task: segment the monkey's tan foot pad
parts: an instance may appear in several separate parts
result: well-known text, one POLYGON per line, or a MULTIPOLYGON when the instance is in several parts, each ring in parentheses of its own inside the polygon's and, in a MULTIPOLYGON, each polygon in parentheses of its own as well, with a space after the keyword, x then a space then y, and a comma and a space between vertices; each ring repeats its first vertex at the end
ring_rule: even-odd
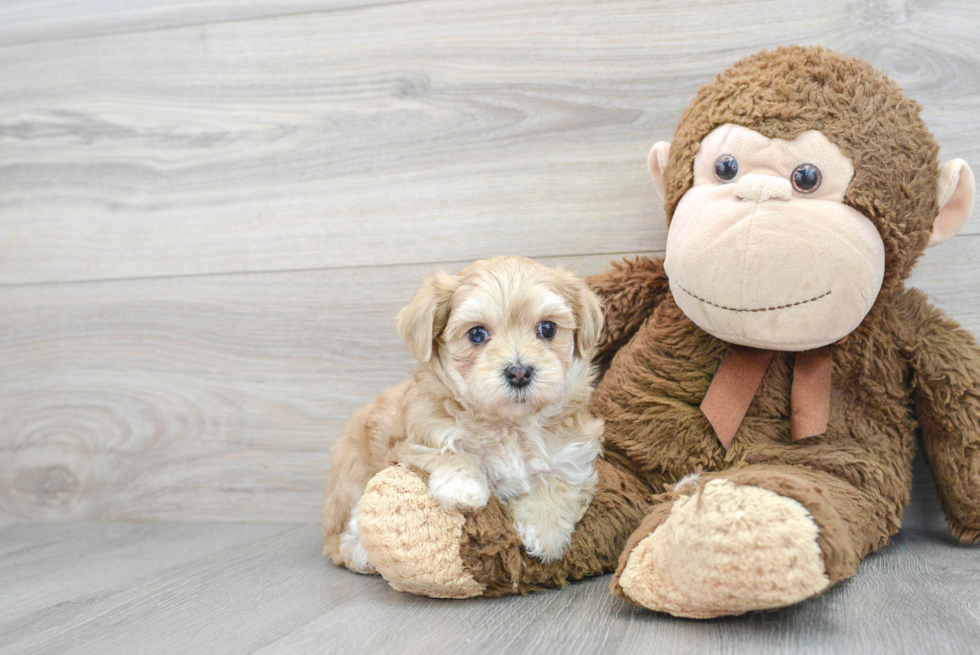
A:
POLYGON ((439 598, 465 598, 481 595, 486 588, 464 569, 460 552, 465 518, 460 512, 448 510, 431 497, 426 483, 418 476, 404 467, 392 466, 375 475, 369 483, 360 501, 359 527, 362 544, 370 561, 395 590, 439 598))
POLYGON ((807 509, 797 501, 760 488, 716 479, 706 483, 699 492, 677 498, 665 522, 638 543, 631 553, 619 580, 622 590, 629 599, 649 609, 688 618, 710 618, 787 606, 817 594, 829 586, 821 552, 817 543, 818 529, 807 509))

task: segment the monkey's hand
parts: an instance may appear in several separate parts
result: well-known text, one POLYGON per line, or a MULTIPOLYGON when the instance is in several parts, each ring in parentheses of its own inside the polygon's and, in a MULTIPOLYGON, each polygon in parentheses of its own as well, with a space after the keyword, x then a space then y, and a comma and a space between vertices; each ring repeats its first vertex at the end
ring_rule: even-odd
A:
POLYGON ((605 321, 596 350, 595 363, 604 371, 608 366, 613 356, 635 333, 669 290, 667 279, 661 258, 638 257, 632 260, 625 259, 614 263, 610 269, 587 278, 586 281, 603 301, 605 321))
POLYGON ((962 544, 980 543, 980 349, 971 334, 920 297, 915 311, 917 332, 910 348, 910 358, 914 373, 915 401, 925 450, 936 479, 942 504, 952 533, 962 544))

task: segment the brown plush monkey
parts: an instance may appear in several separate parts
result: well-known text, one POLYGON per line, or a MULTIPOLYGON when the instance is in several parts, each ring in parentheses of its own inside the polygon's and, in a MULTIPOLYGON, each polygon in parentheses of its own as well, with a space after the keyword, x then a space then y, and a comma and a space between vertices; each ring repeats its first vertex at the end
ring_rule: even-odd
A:
POLYGON ((920 434, 953 532, 962 543, 980 542, 980 351, 972 337, 903 283, 923 250, 954 235, 972 211, 973 174, 962 160, 938 167, 938 145, 919 117, 919 106, 865 62, 816 48, 794 47, 759 53, 739 62, 701 89, 683 116, 671 144, 656 144, 648 161, 670 221, 666 259, 626 261, 589 281, 606 302, 606 326, 599 357, 605 373, 594 396, 592 411, 606 420, 605 459, 600 464, 600 487, 563 560, 547 565, 525 555, 504 507, 496 500, 474 515, 449 514, 429 498, 423 480, 405 468, 387 468, 372 481, 361 503, 361 535, 370 559, 395 588, 433 596, 493 596, 552 586, 616 569, 612 590, 643 607, 687 617, 709 617, 786 606, 819 593, 855 573, 861 560, 898 530, 909 495, 916 434, 920 434))

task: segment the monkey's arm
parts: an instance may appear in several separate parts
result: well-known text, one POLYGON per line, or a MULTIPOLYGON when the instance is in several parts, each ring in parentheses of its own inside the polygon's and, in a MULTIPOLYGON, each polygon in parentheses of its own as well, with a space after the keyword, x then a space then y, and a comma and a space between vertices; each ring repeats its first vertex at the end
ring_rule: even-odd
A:
POLYGON ((658 303, 670 291, 661 258, 638 257, 632 260, 626 259, 614 263, 610 269, 586 278, 587 283, 602 299, 604 307, 604 325, 597 347, 595 363, 604 371, 617 351, 633 336, 658 303))
POLYGON ((940 311, 927 303, 922 294, 916 293, 913 323, 917 328, 910 350, 916 406, 925 451, 935 476, 940 497, 951 531, 961 543, 970 544, 980 542, 980 348, 970 333, 940 311))

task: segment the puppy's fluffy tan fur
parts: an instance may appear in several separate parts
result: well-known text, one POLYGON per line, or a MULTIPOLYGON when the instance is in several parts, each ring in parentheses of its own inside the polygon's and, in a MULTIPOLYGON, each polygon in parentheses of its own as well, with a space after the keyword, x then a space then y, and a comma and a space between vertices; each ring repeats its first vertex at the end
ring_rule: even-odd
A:
POLYGON ((448 508, 471 512, 484 506, 492 493, 506 503, 528 554, 549 562, 560 557, 568 546, 572 530, 590 502, 597 482, 594 461, 601 451, 602 422, 587 411, 595 373, 591 361, 603 320, 599 300, 583 281, 559 269, 550 269, 524 257, 501 257, 472 263, 454 277, 441 272, 430 276, 398 318, 398 331, 420 362, 411 380, 388 391, 356 413, 334 447, 323 515, 324 551, 335 563, 366 574, 374 571, 361 547, 357 527, 359 499, 372 476, 395 461, 427 470, 432 496, 448 508), (534 368, 529 385, 519 388, 509 384, 504 371, 513 364, 534 368), (474 327, 485 327, 488 337, 484 343, 472 344, 467 334, 474 327), (542 337, 541 323, 552 322, 557 327, 552 338, 542 337))

